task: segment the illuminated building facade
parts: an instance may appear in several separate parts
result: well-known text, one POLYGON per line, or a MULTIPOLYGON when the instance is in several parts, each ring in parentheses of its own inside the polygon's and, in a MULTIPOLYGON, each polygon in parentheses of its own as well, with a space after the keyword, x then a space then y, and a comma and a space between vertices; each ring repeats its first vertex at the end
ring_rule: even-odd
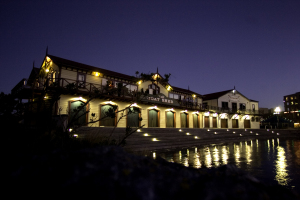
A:
POLYGON ((300 92, 298 92, 296 93, 284 96, 283 98, 284 106, 284 117, 285 117, 293 121, 294 123, 294 127, 299 127, 300 119, 300 92))
MULTIPOLYGON (((255 109, 250 113, 242 110, 225 110, 218 106, 222 105, 223 100, 218 104, 213 107, 207 101, 203 104, 203 96, 190 90, 172 86, 157 72, 150 75, 148 79, 143 76, 131 76, 61 58, 46 53, 44 60, 40 68, 33 68, 31 73, 28 79, 23 79, 13 88, 12 93, 16 98, 29 100, 28 106, 41 101, 50 102, 58 91, 61 91, 60 98, 52 107, 52 115, 62 115, 66 116, 70 119, 74 113, 74 109, 82 104, 80 102, 87 102, 90 96, 97 92, 98 96, 87 104, 82 111, 81 124, 98 127, 105 127, 110 126, 125 127, 129 126, 134 127, 145 125, 144 128, 158 127, 161 128, 204 128, 208 127, 217 128, 225 128, 222 124, 223 120, 232 118, 246 121, 255 115, 258 108, 258 102, 249 100, 239 93, 233 94, 235 97, 240 96, 240 100, 245 98, 245 109, 255 109), (105 114, 112 107, 116 112, 127 108, 126 115, 131 108, 132 113, 123 118, 117 123, 122 113, 117 113, 115 118, 107 118, 91 124, 91 112, 98 118, 102 118, 105 114), (207 113, 211 113, 211 117, 212 124, 206 125, 207 113), (85 111, 89 111, 89 114, 84 115, 85 111), (216 116, 218 121, 214 121, 216 116)), ((260 128, 255 121, 251 121, 249 128, 260 128)), ((242 128, 249 127, 241 123, 235 128, 242 128)), ((226 128, 231 128, 231 123, 228 123, 226 128)))
POLYGON ((234 88, 229 90, 203 95, 203 106, 207 108, 210 111, 204 113, 203 121, 204 127, 223 128, 254 128, 256 129, 260 127, 260 116, 259 118, 260 113, 258 105, 258 101, 253 100, 249 99, 243 95, 234 88))

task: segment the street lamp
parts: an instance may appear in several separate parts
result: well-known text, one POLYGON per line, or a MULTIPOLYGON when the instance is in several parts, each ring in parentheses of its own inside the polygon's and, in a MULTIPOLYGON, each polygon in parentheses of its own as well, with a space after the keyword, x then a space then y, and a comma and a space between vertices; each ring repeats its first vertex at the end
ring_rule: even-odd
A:
POLYGON ((281 109, 280 111, 280 107, 276 107, 274 111, 276 112, 273 114, 277 115, 277 127, 278 129, 279 121, 278 114, 279 116, 281 109))

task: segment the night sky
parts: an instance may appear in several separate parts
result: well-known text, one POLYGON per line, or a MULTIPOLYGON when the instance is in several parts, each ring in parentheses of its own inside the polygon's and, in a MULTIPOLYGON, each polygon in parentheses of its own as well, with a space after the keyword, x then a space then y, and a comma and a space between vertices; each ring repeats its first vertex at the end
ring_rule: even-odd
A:
POLYGON ((201 94, 206 94, 235 88, 247 97, 259 101, 259 107, 273 108, 277 106, 283 107, 283 96, 300 91, 300 0, 244 0, 228 1, 224 0, 168 1, 141 0, 137 1, 114 0, 100 1, 28 1, 0 0, 0 92, 9 93, 14 86, 23 78, 28 78, 34 62, 36 67, 40 67, 48 45, 48 53, 56 56, 94 66, 134 76, 136 71, 145 73, 156 72, 157 66, 160 74, 171 73, 170 81, 171 85, 191 90, 201 94))

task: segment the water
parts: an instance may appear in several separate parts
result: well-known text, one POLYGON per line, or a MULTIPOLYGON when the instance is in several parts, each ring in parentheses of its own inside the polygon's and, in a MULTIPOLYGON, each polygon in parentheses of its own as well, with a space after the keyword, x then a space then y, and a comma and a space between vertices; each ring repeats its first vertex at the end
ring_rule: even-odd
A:
POLYGON ((204 146, 185 149, 158 151, 153 151, 150 156, 157 157, 159 156, 170 162, 180 163, 182 165, 196 168, 209 167, 207 168, 216 167, 228 164, 234 164, 238 167, 248 172, 259 180, 268 184, 271 183, 277 183, 291 189, 298 191, 300 190, 300 139, 284 139, 274 138, 272 139, 257 140, 246 141, 228 144, 221 144, 217 145, 213 144, 204 146))

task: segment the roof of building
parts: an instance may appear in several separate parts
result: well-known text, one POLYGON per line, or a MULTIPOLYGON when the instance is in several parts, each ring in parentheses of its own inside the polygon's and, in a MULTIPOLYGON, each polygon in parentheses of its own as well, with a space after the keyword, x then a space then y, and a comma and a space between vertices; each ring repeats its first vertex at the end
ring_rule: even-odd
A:
POLYGON ((190 94, 194 94, 198 96, 202 96, 202 95, 192 91, 188 89, 179 88, 179 87, 172 86, 173 90, 174 91, 180 93, 192 95, 190 94))
MULTIPOLYGON (((208 100, 217 99, 222 96, 228 93, 233 91, 234 90, 236 89, 229 89, 231 90, 227 90, 219 92, 207 94, 203 95, 203 101, 208 100)), ((248 99, 248 98, 236 90, 236 92, 243 96, 244 97, 248 99)), ((253 102, 258 102, 258 101, 250 99, 249 100, 253 102)))
POLYGON ((288 95, 284 95, 285 97, 288 96, 300 95, 300 92, 296 92, 296 93, 288 95))
POLYGON ((93 72, 93 71, 103 73, 104 75, 118 78, 128 80, 133 81, 136 79, 135 77, 112 71, 101 68, 88 65, 73 61, 62 58, 48 54, 47 56, 55 63, 58 65, 60 65, 68 67, 74 67, 79 69, 86 70, 93 72))
MULTIPOLYGON (((63 66, 67 67, 80 69, 85 70, 92 72, 99 72, 107 76, 123 79, 123 80, 136 81, 137 78, 133 76, 131 76, 124 74, 101 68, 88 65, 77 62, 70 60, 47 54, 46 56, 48 56, 53 62, 59 66, 63 66)), ((177 92, 185 94, 196 94, 197 96, 201 96, 201 95, 197 93, 190 90, 184 89, 177 87, 172 87, 175 92, 177 92)))

